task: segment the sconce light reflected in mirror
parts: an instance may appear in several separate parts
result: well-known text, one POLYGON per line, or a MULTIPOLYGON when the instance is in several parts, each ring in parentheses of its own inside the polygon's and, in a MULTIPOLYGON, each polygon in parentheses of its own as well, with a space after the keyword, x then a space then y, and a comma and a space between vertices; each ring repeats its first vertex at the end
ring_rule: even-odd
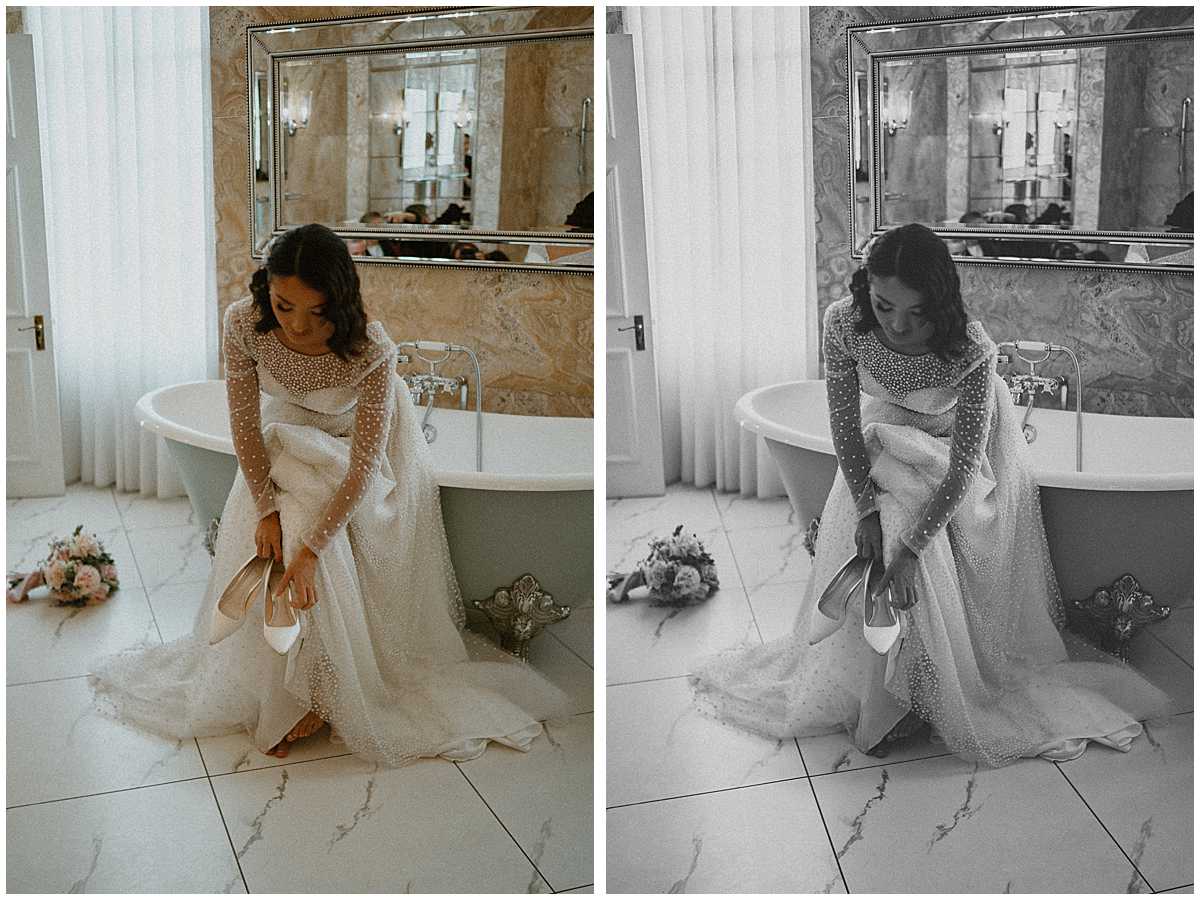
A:
POLYGON ((906 128, 910 117, 912 90, 889 90, 886 80, 883 85, 883 93, 881 102, 883 123, 889 135, 893 136, 900 130, 906 128))
POLYGON ((394 120, 393 131, 397 136, 401 135, 405 127, 409 125, 411 121, 411 114, 406 108, 403 96, 400 96, 397 100, 395 110, 392 116, 394 120))
POLYGON ((461 92, 461 98, 455 114, 454 123, 457 128, 462 129, 469 127, 472 121, 472 115, 468 105, 466 89, 461 92))
POLYGON ((289 92, 282 97, 281 112, 281 121, 289 136, 294 136, 298 130, 308 126, 311 112, 312 91, 304 91, 293 94, 289 92))

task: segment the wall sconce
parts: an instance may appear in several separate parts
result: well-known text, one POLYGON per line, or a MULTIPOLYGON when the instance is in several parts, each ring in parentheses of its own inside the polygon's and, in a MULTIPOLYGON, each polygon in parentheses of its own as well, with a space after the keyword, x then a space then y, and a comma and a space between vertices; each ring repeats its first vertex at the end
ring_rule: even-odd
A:
POLYGON ((402 95, 397 101, 397 105, 393 114, 394 121, 393 130, 395 135, 400 136, 405 128, 411 123, 411 114, 407 109, 402 95))
POLYGON ((457 108, 454 123, 458 129, 465 129, 471 125, 472 119, 472 114, 467 103, 467 93, 465 89, 461 93, 461 98, 457 108))
POLYGON ((883 86, 884 91, 882 97, 881 110, 883 122, 889 136, 894 136, 898 131, 907 127, 911 109, 912 90, 889 90, 886 81, 883 86))
POLYGON ((284 96, 280 113, 281 121, 289 136, 294 136, 298 130, 308 126, 311 112, 312 96, 312 91, 304 91, 294 95, 290 92, 284 96))
POLYGON ((1004 125, 999 121, 995 121, 992 126, 992 130, 994 135, 999 136, 1003 134, 1004 130, 1004 125))

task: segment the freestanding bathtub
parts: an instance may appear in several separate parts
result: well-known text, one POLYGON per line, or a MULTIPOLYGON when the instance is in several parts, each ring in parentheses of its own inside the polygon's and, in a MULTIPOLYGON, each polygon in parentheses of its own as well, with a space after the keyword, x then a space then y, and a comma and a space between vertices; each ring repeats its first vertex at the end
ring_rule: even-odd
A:
MULTIPOLYGON (((1126 573, 1132 574, 1156 602, 1169 606, 1193 596, 1193 419, 1119 416, 1083 413, 1083 471, 1075 470, 1075 413, 1036 408, 1029 421, 1037 435, 1029 446, 1040 491, 1043 514, 1053 563, 1065 601, 1084 598, 1126 573)), ((735 414, 741 426, 764 437, 777 465, 802 527, 820 514, 836 473, 824 381, 814 380, 771 385, 748 393, 739 400, 735 414)))
MULTIPOLYGON (((483 471, 475 471, 475 412, 436 408, 428 421, 437 429, 432 445, 450 549, 465 602, 481 599, 530 572, 558 604, 580 605, 592 596, 593 524, 592 419, 556 418, 483 413, 483 471)), ((237 470, 228 421, 224 380, 211 380, 168 386, 144 395, 135 407, 142 427, 163 437, 179 465, 182 480, 201 527, 206 527, 222 511, 237 470)))

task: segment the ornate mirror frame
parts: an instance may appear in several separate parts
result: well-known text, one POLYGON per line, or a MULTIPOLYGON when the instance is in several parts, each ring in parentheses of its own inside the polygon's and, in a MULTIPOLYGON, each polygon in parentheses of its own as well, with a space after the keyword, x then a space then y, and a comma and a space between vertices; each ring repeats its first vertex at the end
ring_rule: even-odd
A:
MULTIPOLYGON (((870 241, 893 225, 884 226, 879 212, 885 199, 881 116, 883 76, 880 69, 887 61, 992 52, 1044 50, 1109 46, 1128 42, 1193 37, 1192 25, 1123 31, 1103 30, 1080 34, 975 42, 968 39, 950 44, 929 38, 927 44, 914 43, 922 28, 935 33, 940 26, 998 23, 1036 17, 1047 18, 1110 12, 1127 7, 1015 7, 993 12, 913 19, 884 20, 846 27, 846 107, 848 231, 852 259, 861 260, 870 241), (870 185, 868 191, 856 190, 856 165, 868 168, 870 185), (862 134, 859 123, 865 123, 867 134, 862 134)), ((1014 247, 1023 242, 1123 243, 1149 245, 1172 255, 1172 262, 1104 261, 1003 256, 954 255, 955 262, 987 265, 1068 268, 1100 268, 1141 271, 1193 272, 1194 232, 1148 231, 1063 230, 1052 226, 974 225, 957 228, 929 226, 946 241, 1013 239, 1014 247)), ((1185 110, 1182 139, 1190 130, 1191 119, 1185 110)))
MULTIPOLYGON (((282 22, 246 27, 246 114, 248 147, 248 214, 252 258, 262 260, 269 241, 297 223, 281 226, 277 212, 281 207, 283 181, 275 175, 282 167, 281 126, 281 63, 300 58, 322 58, 393 52, 417 52, 458 48, 494 48, 534 42, 594 40, 594 23, 585 26, 515 29, 509 24, 512 14, 555 7, 524 6, 512 7, 431 6, 398 8, 395 13, 282 22), (419 35, 418 22, 441 18, 490 15, 495 18, 476 33, 449 37, 419 35), (353 33, 357 27, 374 23, 393 23, 388 30, 399 36, 386 42, 362 39, 353 33), (265 179, 269 186, 266 203, 256 201, 255 181, 265 179), (267 99, 265 111, 259 101, 265 95, 267 99), (268 151, 264 156, 259 150, 264 144, 268 151)), ((546 245, 581 254, 594 248, 594 233, 578 231, 513 231, 408 225, 391 229, 368 225, 345 227, 329 224, 342 239, 463 243, 491 243, 511 245, 546 245)), ((590 252, 582 262, 545 263, 354 255, 355 262, 365 264, 523 270, 593 275, 590 252)), ((581 145, 590 131, 594 141, 595 131, 583 123, 581 145)))

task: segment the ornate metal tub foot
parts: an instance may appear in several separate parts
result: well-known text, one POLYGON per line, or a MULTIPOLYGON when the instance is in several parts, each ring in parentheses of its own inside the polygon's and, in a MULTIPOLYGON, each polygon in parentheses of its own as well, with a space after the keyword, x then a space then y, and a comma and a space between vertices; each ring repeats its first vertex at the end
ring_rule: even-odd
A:
POLYGON ((555 604, 551 595, 542 591, 539 582, 530 574, 525 574, 516 580, 510 587, 497 589, 489 598, 473 601, 472 605, 486 614, 499 637, 501 646, 507 651, 523 660, 527 659, 528 645, 546 625, 561 621, 570 614, 570 607, 555 604))
POLYGON ((1140 628, 1169 617, 1170 607, 1154 603, 1152 595, 1144 592, 1135 577, 1127 573, 1106 587, 1099 588, 1087 598, 1070 601, 1066 607, 1067 624, 1070 629, 1091 641, 1105 651, 1127 660, 1129 644, 1140 628))

